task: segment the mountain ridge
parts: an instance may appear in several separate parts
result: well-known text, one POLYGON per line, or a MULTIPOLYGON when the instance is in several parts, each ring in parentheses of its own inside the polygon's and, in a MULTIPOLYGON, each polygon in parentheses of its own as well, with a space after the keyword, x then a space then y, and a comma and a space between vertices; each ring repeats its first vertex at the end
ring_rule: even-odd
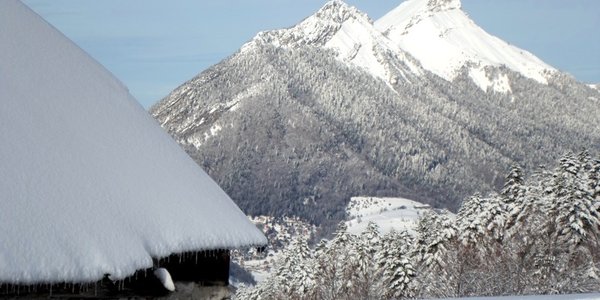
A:
POLYGON ((425 68, 447 80, 452 81, 463 66, 469 67, 470 75, 480 88, 485 91, 490 88, 497 92, 506 93, 510 91, 510 86, 503 75, 491 78, 488 68, 504 65, 509 68, 541 83, 546 84, 549 76, 557 70, 527 51, 511 45, 488 33, 474 23, 461 8, 461 3, 457 0, 407 0, 375 22, 375 27, 398 46, 417 58, 425 68))
POLYGON ((406 74, 412 74, 421 75, 424 71, 420 66, 418 62, 404 52, 393 45, 373 25, 373 21, 364 13, 340 0, 334 0, 328 2, 315 13, 291 28, 261 32, 251 41, 242 47, 241 52, 256 43, 268 43, 278 47, 292 47, 302 45, 327 48, 335 52, 339 60, 346 62, 363 69, 373 75, 387 82, 398 80, 397 73, 402 74, 399 78, 410 80, 406 74), (407 66, 398 66, 392 65, 387 62, 389 56, 400 56, 407 66))
MULTIPOLYGON (((599 93, 561 73, 552 73, 541 83, 503 65, 483 66, 483 78, 499 78, 496 85, 509 88, 499 92, 493 85, 485 89, 472 77, 472 65, 462 65, 450 81, 423 67, 418 58, 392 44, 387 37, 363 17, 349 17, 327 11, 341 22, 319 20, 316 13, 291 28, 260 33, 233 55, 188 81, 151 108, 150 112, 204 169, 250 214, 298 215, 318 224, 332 224, 342 220, 345 204, 352 196, 403 196, 441 207, 457 208, 462 198, 477 191, 490 191, 502 185, 503 174, 513 163, 532 169, 553 159, 565 152, 600 146, 600 135, 592 124, 600 121, 598 104, 592 100, 599 93), (347 55, 358 43, 357 55, 347 55)), ((339 0, 327 3, 332 10, 348 11, 339 0)), ((452 7, 458 2, 434 2, 452 7)))

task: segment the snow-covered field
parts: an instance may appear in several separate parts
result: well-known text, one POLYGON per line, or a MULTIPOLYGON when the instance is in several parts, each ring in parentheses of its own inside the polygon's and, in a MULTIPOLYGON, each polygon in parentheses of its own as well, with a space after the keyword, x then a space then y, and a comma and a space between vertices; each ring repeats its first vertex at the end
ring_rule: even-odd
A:
POLYGON ((352 197, 346 210, 347 214, 347 223, 349 232, 355 234, 359 234, 366 229, 369 222, 374 222, 380 227, 381 233, 385 234, 393 229, 399 231, 406 230, 413 233, 417 225, 419 217, 426 211, 432 208, 428 205, 419 202, 403 198, 389 198, 367 197, 352 197))

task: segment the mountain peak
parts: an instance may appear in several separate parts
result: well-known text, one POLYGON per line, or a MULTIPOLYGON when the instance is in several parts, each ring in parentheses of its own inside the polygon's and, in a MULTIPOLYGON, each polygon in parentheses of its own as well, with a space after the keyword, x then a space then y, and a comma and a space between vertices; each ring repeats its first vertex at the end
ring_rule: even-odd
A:
POLYGON ((427 6, 428 10, 435 12, 440 11, 444 11, 456 9, 460 9, 461 7, 461 1, 459 0, 418 0, 421 1, 427 1, 427 6))
POLYGON ((484 91, 491 87, 496 91, 504 93, 511 90, 505 75, 494 74, 489 67, 494 68, 505 66, 509 69, 545 85, 549 76, 554 69, 530 53, 491 35, 475 24, 461 8, 461 0, 408 0, 375 22, 375 27, 382 32, 398 47, 406 51, 416 58, 424 68, 449 81, 453 80, 464 71, 460 71, 465 67, 469 75, 480 88, 484 91))
POLYGON ((312 15, 308 17, 298 24, 290 28, 268 31, 259 33, 253 40, 242 47, 243 52, 255 45, 269 45, 277 47, 288 47, 317 46, 334 52, 337 59, 354 67, 358 67, 387 82, 392 78, 401 78, 405 80, 414 75, 418 76, 422 75, 422 69, 412 58, 408 58, 400 65, 387 65, 391 55, 406 58, 405 52, 398 48, 379 31, 375 28, 374 23, 367 14, 341 0, 330 0, 312 15), (401 68, 405 71, 397 71, 401 68))
POLYGON ((346 21, 351 18, 362 19, 367 19, 371 24, 372 22, 366 14, 360 11, 356 8, 347 4, 341 0, 331 0, 324 5, 320 10, 316 12, 314 16, 320 19, 325 20, 332 21, 336 23, 342 23, 346 21))
POLYGON ((332 0, 328 2, 315 13, 298 24, 290 28, 286 29, 268 31, 259 33, 254 40, 269 43, 278 46, 288 46, 300 44, 320 45, 324 45, 347 23, 357 23, 363 26, 372 27, 373 22, 367 15, 356 8, 347 4, 341 0, 332 0))

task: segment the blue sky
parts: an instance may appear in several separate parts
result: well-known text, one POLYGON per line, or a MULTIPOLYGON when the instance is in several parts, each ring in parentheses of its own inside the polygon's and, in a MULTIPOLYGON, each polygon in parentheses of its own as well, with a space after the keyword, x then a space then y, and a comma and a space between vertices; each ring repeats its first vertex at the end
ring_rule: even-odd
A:
MULTIPOLYGON (((148 107, 165 96, 172 90, 205 69, 232 54, 259 31, 289 27, 318 10, 326 0, 222 0, 218 1, 186 0, 22 0, 30 7, 95 58, 127 85, 130 91, 144 107, 148 107)), ((549 64, 576 77, 580 81, 600 84, 600 0, 462 0, 463 8, 474 21, 490 33, 531 52, 549 64)), ((403 0, 347 0, 346 2, 365 12, 374 20, 400 4, 403 0)))

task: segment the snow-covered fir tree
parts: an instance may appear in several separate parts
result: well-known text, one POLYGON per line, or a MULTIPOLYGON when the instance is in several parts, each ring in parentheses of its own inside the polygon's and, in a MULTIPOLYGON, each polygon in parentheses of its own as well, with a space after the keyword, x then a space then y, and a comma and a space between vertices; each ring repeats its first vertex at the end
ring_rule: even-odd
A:
POLYGON ((443 298, 461 296, 563 293, 600 291, 600 201, 598 197, 599 159, 592 159, 588 151, 576 155, 568 153, 561 157, 555 169, 542 169, 527 179, 517 167, 511 168, 500 194, 477 195, 465 199, 456 217, 447 212, 430 210, 421 217, 414 236, 404 232, 391 232, 382 236, 374 222, 367 225, 367 229, 358 236, 348 233, 346 224, 342 222, 330 241, 322 240, 311 250, 303 239, 296 240, 282 256, 276 273, 253 288, 241 288, 236 297, 243 299, 357 299, 443 298))
POLYGON ((450 219, 447 214, 439 214, 435 212, 428 212, 420 218, 417 230, 417 237, 416 237, 412 256, 417 265, 417 276, 415 284, 415 288, 418 297, 449 297, 456 296, 455 289, 457 285, 458 271, 459 262, 457 259, 457 232, 454 220, 450 219))
POLYGON ((414 297, 414 292, 410 284, 415 276, 415 270, 410 260, 408 248, 412 243, 412 238, 405 232, 398 233, 394 229, 384 236, 380 253, 378 256, 378 264, 382 271, 382 275, 381 280, 382 284, 383 298, 388 299, 398 299, 414 297))
POLYGON ((378 226, 372 222, 360 236, 349 233, 345 223, 340 223, 331 241, 322 240, 312 251, 307 245, 304 239, 296 239, 280 257, 276 271, 268 278, 253 288, 241 287, 236 295, 236 299, 392 299, 412 298, 413 293, 409 286, 416 274, 410 256, 413 238, 406 232, 393 232, 381 237, 378 226))
POLYGON ((278 280, 279 288, 284 294, 292 298, 300 298, 311 293, 314 289, 315 281, 315 277, 312 259, 312 253, 308 246, 306 238, 302 236, 297 236, 291 244, 289 249, 283 253, 280 263, 275 272, 275 276, 278 280))
POLYGON ((379 284, 380 280, 380 276, 376 259, 376 255, 381 252, 382 242, 379 226, 373 222, 369 222, 366 229, 361 234, 358 240, 355 248, 356 262, 354 285, 356 295, 364 299, 376 298, 375 296, 380 294, 379 292, 383 287, 379 284))
POLYGON ((501 192, 502 196, 506 197, 505 202, 510 203, 517 201, 522 195, 524 191, 524 185, 523 170, 518 166, 516 165, 511 168, 511 170, 505 178, 505 182, 501 192))

